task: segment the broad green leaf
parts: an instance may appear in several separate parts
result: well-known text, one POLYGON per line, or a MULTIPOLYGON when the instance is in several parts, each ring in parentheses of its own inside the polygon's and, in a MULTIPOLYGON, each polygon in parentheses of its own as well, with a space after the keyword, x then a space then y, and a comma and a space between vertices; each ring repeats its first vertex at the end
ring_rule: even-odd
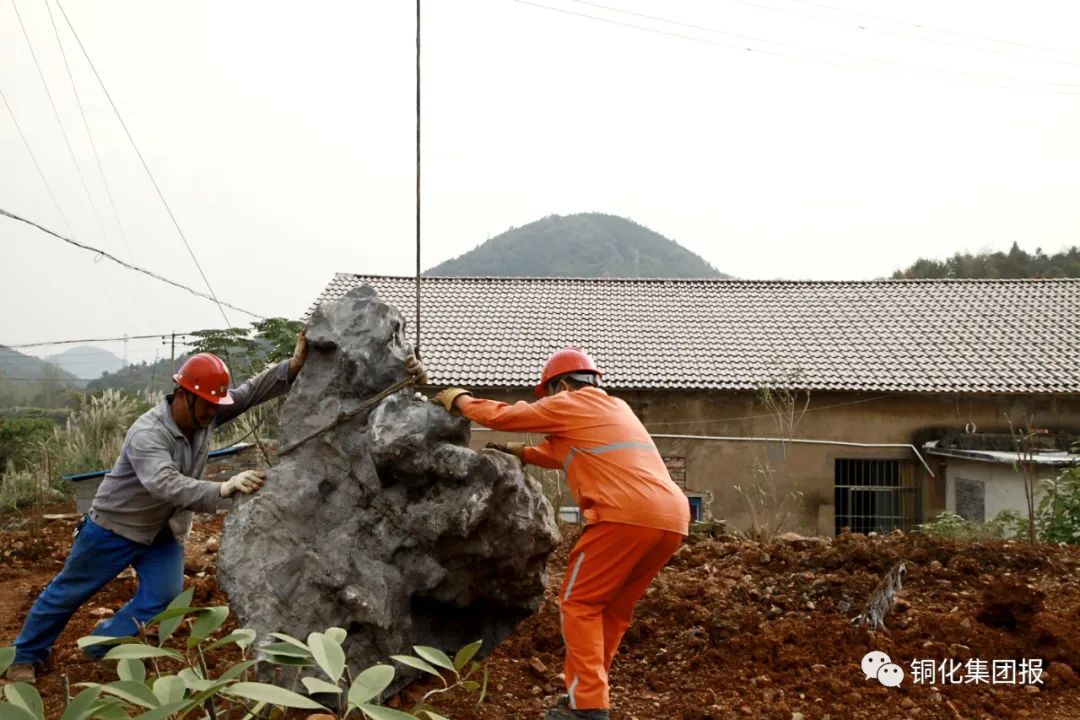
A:
POLYGON ((6 703, 0 702, 0 720, 41 720, 41 717, 36 717, 21 707, 6 703))
POLYGON ((192 627, 190 636, 187 642, 189 648, 193 647, 200 642, 206 639, 222 625, 228 617, 229 611, 228 606, 215 606, 201 611, 198 618, 192 627))
POLYGON ((102 691, 120 698, 130 703, 136 704, 149 709, 157 708, 161 704, 153 692, 141 683, 129 681, 117 681, 103 686, 102 691))
POLYGON ((204 681, 201 674, 197 669, 188 667, 189 668, 184 668, 177 673, 177 676, 184 681, 186 686, 193 689, 195 683, 204 681))
POLYGON ((0 677, 4 674, 13 661, 15 656, 15 647, 4 647, 0 649, 0 677))
POLYGON ((140 660, 131 658, 120 660, 117 664, 117 674, 120 680, 131 681, 142 683, 145 682, 146 676, 145 666, 140 660))
POLYGON ((389 708, 365 704, 359 706, 359 709, 367 716, 373 720, 415 720, 414 716, 404 712, 389 708))
POLYGON ((461 682, 461 687, 470 692, 473 692, 480 689, 481 687, 480 683, 471 680, 461 682))
POLYGON ((207 652, 230 643, 234 643, 243 650, 245 650, 252 645, 256 638, 256 632, 248 628, 241 628, 217 640, 204 649, 207 652))
POLYGON ((249 660, 237 664, 229 668, 220 676, 219 680, 233 680, 241 677, 244 672, 253 666, 257 664, 258 660, 249 660))
POLYGON ((325 710, 323 706, 310 699, 296 693, 274 685, 255 682, 240 682, 226 688, 221 692, 225 694, 286 707, 302 709, 325 710))
POLYGON ((201 689, 194 695, 190 697, 184 702, 182 710, 180 714, 182 718, 187 712, 200 706, 208 699, 218 694, 224 688, 229 685, 229 681, 210 681, 205 688, 201 689))
POLYGON ((463 670, 468 663, 476 654, 482 646, 482 640, 478 640, 463 647, 456 653, 453 664, 455 670, 459 673, 463 670))
POLYGON ((151 619, 150 623, 171 620, 180 617, 184 617, 188 615, 196 615, 205 608, 190 606, 179 606, 181 607, 169 608, 160 612, 151 619))
POLYGON ((260 651, 271 654, 289 657, 294 657, 311 659, 312 655, 310 651, 306 649, 301 649, 289 643, 283 642, 266 644, 258 648, 260 651))
POLYGON ((341 677, 345 667, 346 661, 344 652, 340 645, 332 641, 324 633, 314 632, 308 635, 308 645, 314 658, 319 666, 332 682, 337 682, 341 677))
POLYGON ((121 637, 101 636, 95 636, 91 635, 82 637, 77 640, 77 647, 84 648, 93 645, 110 645, 131 644, 139 642, 138 638, 130 636, 121 637))
POLYGON ((454 664, 446 654, 436 648, 427 646, 414 646, 414 651, 422 658, 433 665, 452 671, 456 671, 454 664))
POLYGON ((94 703, 98 698, 100 694, 100 688, 88 688, 77 694, 69 703, 62 716, 61 720, 86 720, 90 715, 90 710, 94 703))
MULTIPOLYGON (((174 614, 165 619, 160 615, 150 621, 159 623, 159 645, 164 643, 176 630, 181 625, 185 611, 178 616, 174 614)), ((188 588, 171 601, 165 612, 174 611, 178 609, 190 607, 194 592, 194 588, 188 588)))
POLYGON ((412 656, 394 655, 392 659, 403 664, 425 672, 441 678, 441 673, 431 665, 423 660, 412 656))
POLYGON ((180 661, 184 660, 183 656, 177 651, 166 648, 140 644, 126 644, 114 647, 105 655, 104 660, 141 659, 164 657, 180 661))
POLYGON ((184 680, 176 676, 163 676, 154 681, 153 688, 153 693, 162 705, 169 704, 180 703, 183 701, 187 689, 184 680))
POLYGON ((44 705, 38 692, 33 685, 26 683, 12 683, 4 686, 4 694, 9 703, 26 711, 34 718, 42 718, 44 714, 44 705))
POLYGON ((448 720, 450 719, 438 713, 431 710, 423 710, 422 712, 431 720, 448 720))
POLYGON ((348 701, 351 706, 359 706, 365 704, 385 691, 392 681, 395 675, 395 669, 389 665, 381 664, 370 667, 359 674, 354 680, 348 692, 348 701))
POLYGON ((338 694, 342 692, 341 688, 334 684, 318 678, 305 677, 300 680, 307 690, 309 694, 322 693, 333 693, 338 694))
POLYGON ((338 645, 343 644, 347 637, 347 632, 344 628, 338 627, 331 627, 326 630, 325 634, 338 645))
POLYGON ((311 667, 315 665, 314 660, 309 657, 305 658, 292 657, 274 654, 266 654, 262 659, 267 662, 278 665, 294 667, 311 667))
POLYGON ((129 716, 125 709, 125 705, 112 697, 105 699, 100 699, 92 708, 90 717, 96 720, 128 720, 129 716))
POLYGON ((159 707, 137 716, 134 720, 167 720, 173 717, 185 707, 186 702, 176 702, 159 707))
POLYGON ((270 635, 293 645, 298 648, 310 652, 308 646, 301 641, 287 634, 278 632, 274 632, 270 635))

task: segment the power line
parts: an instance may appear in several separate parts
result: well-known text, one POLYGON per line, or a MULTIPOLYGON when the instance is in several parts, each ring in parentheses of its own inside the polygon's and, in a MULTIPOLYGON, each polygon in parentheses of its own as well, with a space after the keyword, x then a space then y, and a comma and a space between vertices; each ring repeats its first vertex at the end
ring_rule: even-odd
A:
MULTIPOLYGON (((971 39, 1007 45, 1045 52, 1053 52, 1074 55, 1080 57, 1080 51, 1062 48, 1057 48, 1024 43, 943 28, 865 13, 809 0, 791 0, 805 5, 822 8, 859 17, 890 23, 971 39)), ((1068 61, 1068 64, 1077 64, 1068 61)))
POLYGON ((48 181, 25 135, 11 106, 1 88, 0 89, 0 100, 2 100, 11 118, 24 146, 28 153, 60 216, 64 224, 66 230, 70 233, 72 232, 70 224, 65 213, 59 203, 51 185, 48 181))
MULTIPOLYGON (((972 71, 958 70, 875 58, 807 47, 779 41, 728 32, 709 27, 631 11, 584 0, 573 0, 579 3, 617 13, 744 40, 769 44, 802 52, 816 53, 858 63, 875 63, 910 70, 974 78, 982 84, 1011 89, 1023 89, 1062 95, 1080 95, 1080 84, 1033 81, 1043 85, 1070 88, 1078 92, 1067 92, 1031 85, 1032 81, 1024 78, 991 75, 972 71), (1021 85, 1006 85, 1001 83, 1018 83, 1021 85)), ((512 0, 518 3, 597 21, 697 42, 764 54, 804 62, 814 62, 863 71, 889 72, 883 68, 812 57, 806 57, 778 51, 733 44, 626 22, 552 6, 526 0, 512 0)))
POLYGON ((133 255, 117 209, 110 185, 104 172, 100 156, 90 128, 88 122, 78 89, 73 77, 68 59, 56 25, 49 1, 45 0, 45 4, 54 33, 76 101, 89 142, 107 195, 116 225, 128 255, 134 261, 133 255))
POLYGON ((45 233, 81 249, 87 250, 97 255, 102 256, 124 267, 144 274, 163 282, 186 291, 192 294, 217 303, 219 307, 223 305, 261 320, 266 320, 266 317, 223 301, 155 273, 122 260, 102 250, 83 244, 59 234, 34 222, 0 208, 0 215, 5 216, 32 226, 45 233))
POLYGON ((1021 55, 1014 52, 996 48, 988 48, 951 42, 933 38, 876 27, 853 23, 844 19, 828 17, 786 8, 780 8, 750 0, 727 0, 729 2, 790 16, 798 17, 860 31, 869 31, 907 39, 970 50, 976 50, 1033 60, 1079 66, 1080 63, 1065 60, 1021 55))
MULTIPOLYGON (((69 339, 53 341, 45 341, 32 343, 14 344, 8 345, 0 344, 2 346, 11 349, 21 349, 56 345, 118 342, 127 340, 155 339, 159 338, 163 339, 173 334, 170 332, 145 335, 130 335, 118 337, 80 339, 69 339)), ((176 333, 176 337, 183 337, 189 335, 193 335, 195 331, 187 333, 176 333)))
POLYGON ((166 210, 173 225, 188 251, 210 293, 211 298, 218 306, 227 327, 232 326, 222 306, 235 307, 219 301, 207 277, 193 251, 174 214, 128 128, 80 38, 59 0, 56 0, 57 5, 107 99, 150 180, 158 196, 166 210))
POLYGON ((70 157, 93 213, 102 238, 108 240, 98 209, 89 190, 83 173, 75 155, 68 135, 59 113, 47 81, 42 70, 39 60, 15 0, 10 0, 38 74, 43 86, 54 116, 60 130, 70 157))

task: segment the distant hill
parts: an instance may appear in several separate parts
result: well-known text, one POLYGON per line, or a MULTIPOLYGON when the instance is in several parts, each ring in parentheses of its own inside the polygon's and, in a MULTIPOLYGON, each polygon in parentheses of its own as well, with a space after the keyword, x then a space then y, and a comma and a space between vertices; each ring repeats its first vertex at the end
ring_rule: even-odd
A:
POLYGON ((105 373, 117 372, 123 365, 123 360, 107 350, 91 346, 77 346, 48 357, 47 361, 70 373, 76 377, 94 379, 105 373))
POLYGON ((62 402, 63 389, 75 386, 78 382, 75 377, 54 365, 39 358, 24 354, 0 344, 0 407, 28 406, 33 405, 39 407, 55 407, 62 402))
MULTIPOLYGON (((91 393, 109 389, 119 389, 135 394, 147 391, 169 392, 174 384, 172 380, 173 364, 170 359, 166 358, 153 363, 144 362, 126 366, 115 372, 106 374, 86 385, 86 391, 91 393)), ((188 356, 184 355, 176 358, 175 365, 178 369, 188 356)))
POLYGON ((729 278, 700 257, 660 234, 624 218, 596 213, 584 213, 566 216, 552 215, 524 226, 511 229, 485 242, 469 252, 431 268, 424 274, 430 276, 557 277, 632 277, 729 278))
POLYGON ((72 384, 76 377, 51 363, 36 357, 21 353, 13 349, 0 345, 0 376, 14 380, 25 381, 45 379, 54 379, 63 384, 72 384))
POLYGON ((1080 248, 1074 247, 1048 256, 1038 247, 1033 255, 1025 252, 1014 242, 1008 253, 999 252, 976 254, 958 253, 943 261, 921 258, 907 268, 893 273, 893 279, 924 279, 947 278, 992 279, 1005 278, 1080 278, 1080 248))

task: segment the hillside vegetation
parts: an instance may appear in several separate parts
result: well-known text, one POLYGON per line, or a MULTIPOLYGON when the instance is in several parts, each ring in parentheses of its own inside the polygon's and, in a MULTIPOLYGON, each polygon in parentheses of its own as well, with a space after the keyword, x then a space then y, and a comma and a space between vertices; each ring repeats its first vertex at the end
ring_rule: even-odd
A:
POLYGON ((585 213, 567 216, 552 215, 524 226, 510 229, 460 256, 437 265, 424 274, 431 276, 550 277, 633 277, 720 278, 727 277, 699 256, 660 234, 624 218, 596 213, 585 213))

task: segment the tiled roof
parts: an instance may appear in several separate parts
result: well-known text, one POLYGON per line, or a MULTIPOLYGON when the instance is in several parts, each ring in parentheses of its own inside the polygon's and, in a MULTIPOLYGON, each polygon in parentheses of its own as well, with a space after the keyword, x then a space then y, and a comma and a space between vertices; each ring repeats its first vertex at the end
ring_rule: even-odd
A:
MULTIPOLYGON (((518 278, 436 278, 422 279, 421 351, 433 384, 478 387, 532 387, 549 352, 569 344, 585 348, 606 372, 605 384, 612 388, 753 390, 763 382, 785 382, 815 390, 942 393, 1080 393, 1080 280, 912 281, 822 282, 709 280, 518 278)), ((398 307, 412 328, 415 311, 415 279, 403 277, 337 274, 317 302, 338 298, 350 289, 365 283, 374 287, 382 299, 398 307)))

